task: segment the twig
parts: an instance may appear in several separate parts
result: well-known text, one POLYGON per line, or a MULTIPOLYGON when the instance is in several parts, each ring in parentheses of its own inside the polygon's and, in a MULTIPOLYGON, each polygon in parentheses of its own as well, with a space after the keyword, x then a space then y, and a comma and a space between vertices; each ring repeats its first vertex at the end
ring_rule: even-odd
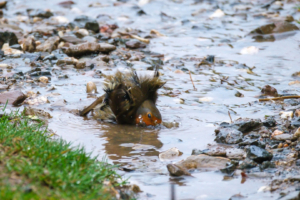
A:
POLYGON ((192 79, 192 77, 190 71, 189 72, 190 77, 194 90, 197 91, 197 90, 192 79))
POLYGON ((121 32, 117 32, 121 35, 124 36, 128 36, 134 39, 136 39, 142 42, 149 44, 150 42, 150 40, 148 39, 143 38, 136 35, 125 33, 121 32))
POLYGON ((79 111, 79 115, 81 116, 85 116, 99 104, 103 102, 105 95, 102 96, 97 98, 92 104, 85 108, 81 111, 79 111))
POLYGON ((230 118, 231 122, 232 124, 233 122, 231 116, 229 111, 228 110, 228 114, 230 118))
POLYGON ((296 95, 292 96, 287 96, 277 97, 271 98, 259 99, 259 101, 263 101, 278 100, 288 99, 295 98, 300 98, 300 96, 296 95))

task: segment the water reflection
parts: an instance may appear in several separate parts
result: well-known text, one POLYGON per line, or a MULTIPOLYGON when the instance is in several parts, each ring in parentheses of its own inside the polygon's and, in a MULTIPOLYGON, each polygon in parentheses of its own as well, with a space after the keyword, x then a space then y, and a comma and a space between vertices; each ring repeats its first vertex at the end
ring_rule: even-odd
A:
POLYGON ((158 138, 158 134, 160 130, 156 128, 151 129, 151 128, 138 127, 126 125, 106 124, 102 126, 102 132, 104 133, 99 136, 104 139, 108 142, 104 145, 108 157, 112 160, 118 160, 132 157, 133 159, 136 155, 147 156, 153 156, 158 157, 159 152, 158 150, 164 145, 158 138))

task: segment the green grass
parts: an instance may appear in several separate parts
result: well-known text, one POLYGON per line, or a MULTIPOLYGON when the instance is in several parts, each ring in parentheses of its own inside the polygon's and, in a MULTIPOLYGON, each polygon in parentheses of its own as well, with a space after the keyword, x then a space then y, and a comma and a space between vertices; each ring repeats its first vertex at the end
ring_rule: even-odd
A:
POLYGON ((125 184, 125 181, 121 182, 121 178, 115 171, 113 166, 104 162, 100 162, 85 152, 84 148, 78 147, 72 148, 71 144, 59 139, 53 139, 45 129, 41 123, 37 123, 22 115, 17 113, 5 115, 0 119, 0 200, 13 199, 114 199, 116 192, 115 187, 125 184), (110 184, 103 184, 104 181, 110 184))

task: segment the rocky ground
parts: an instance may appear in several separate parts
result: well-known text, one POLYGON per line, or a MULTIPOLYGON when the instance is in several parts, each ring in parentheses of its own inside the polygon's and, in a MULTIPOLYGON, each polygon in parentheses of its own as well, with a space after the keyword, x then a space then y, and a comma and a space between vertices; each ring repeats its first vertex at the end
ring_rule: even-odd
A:
POLYGON ((297 199, 299 194, 299 149, 300 125, 299 76, 299 1, 233 1, 126 1, 103 2, 89 1, 57 1, 36 2, 0 1, 0 103, 11 109, 27 107, 26 115, 49 122, 51 129, 67 140, 83 143, 91 151, 95 149, 108 155, 110 159, 121 165, 123 172, 138 176, 134 180, 144 186, 146 192, 140 198, 165 199, 170 196, 165 187, 159 187, 171 182, 188 189, 188 194, 179 191, 181 199, 188 197, 194 199, 221 198, 209 184, 215 185, 232 199, 253 198, 268 198, 297 199), (113 73, 116 69, 123 70, 135 69, 139 72, 150 73, 158 66, 163 79, 168 83, 160 90, 158 106, 162 113, 164 122, 163 126, 156 129, 139 129, 103 124, 97 125, 91 117, 83 118, 78 115, 78 111, 89 104, 98 96, 102 94, 101 85, 106 76, 113 73), (251 185, 246 190, 240 183, 251 185), (227 188, 238 188, 228 193, 227 188), (196 192, 199 183, 203 188, 196 192), (90 136, 100 131, 100 136, 90 136), (152 178, 152 173, 161 178, 152 178), (142 182, 140 176, 146 177, 142 182), (215 179, 223 179, 221 183, 215 179))

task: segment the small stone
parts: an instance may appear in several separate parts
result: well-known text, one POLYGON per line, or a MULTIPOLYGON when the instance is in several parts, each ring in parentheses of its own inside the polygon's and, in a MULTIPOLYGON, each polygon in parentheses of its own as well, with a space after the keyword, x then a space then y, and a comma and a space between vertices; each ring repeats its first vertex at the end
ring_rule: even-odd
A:
POLYGON ((293 117, 293 111, 288 111, 286 112, 282 111, 278 114, 280 114, 281 119, 292 119, 293 117))
POLYGON ((250 47, 244 47, 240 52, 240 54, 245 55, 250 55, 257 54, 259 50, 257 47, 253 46, 248 46, 250 47))
POLYGON ((242 142, 243 137, 243 133, 242 132, 237 130, 233 128, 221 128, 216 132, 217 136, 215 140, 215 141, 219 143, 236 144, 240 142, 242 142))
POLYGON ((83 40, 78 38, 74 36, 64 36, 60 37, 62 41, 74 44, 78 44, 83 43, 85 42, 83 40))
POLYGON ((244 95, 238 91, 235 93, 236 98, 237 97, 244 97, 244 95))
POLYGON ((211 15, 210 16, 211 20, 213 18, 219 18, 225 16, 225 13, 220 9, 218 9, 211 15))
POLYGON ((176 165, 177 164, 168 164, 167 166, 168 172, 169 170, 170 175, 175 176, 189 175, 190 177, 190 173, 185 169, 181 167, 176 165))
POLYGON ((97 21, 86 16, 82 16, 84 15, 80 16, 79 16, 74 19, 74 21, 75 25, 76 25, 80 28, 84 28, 88 30, 92 30, 93 32, 98 33, 100 29, 99 25, 97 21))
POLYGON ((261 92, 262 94, 270 96, 278 96, 278 92, 277 92, 276 88, 273 87, 269 85, 266 85, 262 88, 261 92))
POLYGON ((0 9, 5 7, 7 3, 7 1, 1 1, 0 4, 0 9))
POLYGON ((273 136, 271 137, 275 140, 283 141, 290 140, 294 137, 293 136, 292 134, 282 134, 273 136))
POLYGON ((272 159, 273 157, 273 155, 264 149, 261 148, 253 145, 252 145, 246 150, 247 154, 247 157, 250 159, 254 160, 255 162, 262 163, 264 161, 268 161, 272 159))
POLYGON ((79 61, 75 66, 76 69, 84 69, 86 66, 86 62, 82 61, 79 61))
POLYGON ((45 41, 45 42, 38 46, 36 48, 37 51, 45 52, 49 52, 50 53, 55 50, 57 49, 60 39, 58 36, 54 36, 49 38, 45 41))
POLYGON ((175 147, 172 148, 166 151, 160 153, 159 155, 159 159, 162 161, 171 160, 176 158, 180 156, 181 152, 175 147))
POLYGON ((219 170, 224 168, 227 166, 226 164, 231 161, 230 160, 226 158, 220 157, 209 156, 201 154, 202 155, 193 155, 188 157, 184 160, 180 161, 176 163, 176 166, 178 166, 185 169, 196 169, 215 170, 219 170))
POLYGON ((300 109, 296 109, 294 114, 297 118, 298 117, 300 116, 300 109))
POLYGON ((9 105, 10 104, 16 106, 22 103, 27 97, 24 93, 19 90, 13 90, 15 91, 3 92, 5 93, 0 93, 0 103, 2 104, 6 104, 7 100, 9 105))
POLYGON ((127 41, 125 44, 127 48, 134 49, 141 48, 145 48, 146 46, 146 44, 140 41, 134 39, 134 40, 127 41))
POLYGON ((293 138, 296 139, 300 137, 300 129, 299 127, 293 135, 293 138))
POLYGON ((61 65, 76 65, 78 62, 78 60, 72 57, 65 57, 67 58, 57 60, 57 61, 56 65, 60 66, 61 65))
POLYGON ((33 37, 29 36, 31 37, 26 38, 24 43, 23 44, 23 51, 31 52, 31 53, 35 51, 36 49, 36 43, 34 37, 33 37))
POLYGON ((49 79, 47 77, 43 76, 42 75, 39 79, 40 82, 44 83, 48 83, 49 81, 49 79))
POLYGON ((227 149, 226 152, 226 157, 230 159, 235 159, 239 160, 244 158, 245 156, 246 158, 246 154, 244 150, 243 149, 231 148, 229 149, 227 149))
POLYGON ((77 56, 90 53, 104 52, 108 52, 112 51, 116 49, 116 46, 104 43, 98 44, 100 43, 81 43, 83 44, 74 45, 63 49, 64 53, 65 53, 70 56, 77 56))
POLYGON ((4 32, 0 31, 0 50, 6 42, 7 44, 8 42, 9 46, 16 44, 18 44, 18 39, 14 32, 10 32, 6 31, 4 32))
POLYGON ((34 17, 45 18, 49 18, 54 15, 53 14, 53 13, 48 10, 44 10, 39 9, 35 10, 30 11, 30 12, 29 16, 33 18, 34 17))
POLYGON ((267 118, 264 122, 263 120, 263 125, 267 127, 272 127, 276 126, 276 122, 274 117, 272 116, 271 116, 267 117, 267 118))
POLYGON ((284 144, 280 143, 277 148, 282 148, 284 146, 282 145, 284 144))
POLYGON ((279 135, 283 134, 283 131, 277 130, 275 130, 272 134, 271 136, 273 137, 279 135))
POLYGON ((85 36, 88 36, 89 34, 88 30, 86 29, 80 29, 76 31, 75 34, 77 37, 82 38, 85 36))
POLYGON ((90 82, 87 83, 86 88, 86 92, 89 93, 94 93, 92 92, 97 93, 97 87, 95 83, 90 81, 90 82))
POLYGON ((283 146, 284 148, 290 146, 288 144, 284 144, 283 146))

